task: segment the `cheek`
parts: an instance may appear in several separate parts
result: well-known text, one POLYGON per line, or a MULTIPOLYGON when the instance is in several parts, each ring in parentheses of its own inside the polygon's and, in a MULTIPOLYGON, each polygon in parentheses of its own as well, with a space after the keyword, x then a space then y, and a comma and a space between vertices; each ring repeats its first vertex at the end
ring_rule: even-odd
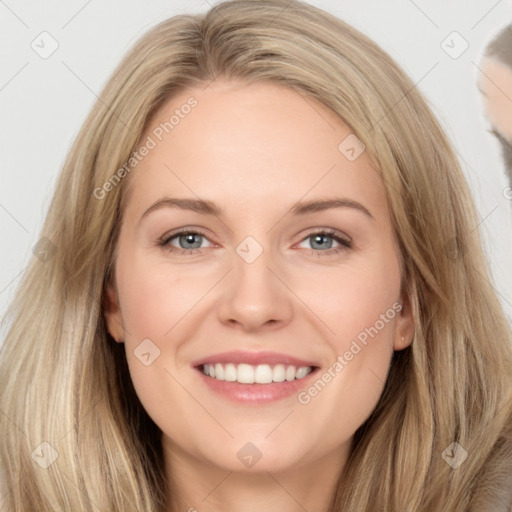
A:
POLYGON ((194 308, 211 285, 215 276, 204 275, 200 272, 195 272, 191 275, 186 274, 179 266, 173 267, 165 263, 158 262, 154 265, 151 259, 136 258, 128 265, 120 265, 118 286, 123 315, 123 321, 130 340, 135 343, 139 337, 161 339, 166 338, 170 330, 194 308))
POLYGON ((376 323, 381 338, 391 338, 393 325, 399 306, 397 302, 400 296, 401 279, 398 259, 389 257, 385 258, 379 255, 366 258, 352 264, 333 266, 316 273, 309 279, 298 276, 291 286, 317 317, 316 324, 320 319, 326 327, 325 331, 338 354, 347 349, 347 343, 361 334, 360 339, 364 342, 366 329, 373 328, 376 323))
POLYGON ((194 278, 184 276, 179 266, 172 268, 169 264, 136 252, 120 250, 116 266, 116 276, 119 296, 121 302, 122 320, 125 332, 125 346, 127 359, 133 383, 142 402, 150 406, 149 410, 155 410, 163 399, 158 390, 173 388, 170 373, 174 373, 175 361, 182 334, 181 329, 187 326, 189 315, 210 286, 208 278, 197 273, 194 278))
POLYGON ((330 345, 331 359, 326 368, 322 368, 314 382, 308 387, 302 390, 297 398, 300 404, 304 405, 306 410, 313 411, 318 423, 332 426, 329 438, 334 444, 339 436, 351 436, 367 419, 376 406, 384 388, 392 356, 396 321, 400 311, 400 304, 388 293, 362 295, 356 298, 343 292, 338 303, 338 308, 332 310, 332 315, 327 320, 336 333, 324 338, 330 345))
POLYGON ((173 431, 175 435, 187 436, 187 425, 180 422, 172 422, 172 430, 169 421, 169 404, 173 403, 173 408, 183 411, 190 407, 191 401, 178 370, 177 359, 181 345, 191 334, 188 325, 189 315, 207 289, 204 279, 194 279, 182 278, 176 269, 171 270, 165 265, 153 265, 135 258, 127 266, 119 265, 118 286, 126 334, 125 343, 126 355, 131 379, 137 394, 147 413, 160 428, 173 431))
POLYGON ((346 268, 339 268, 310 282, 309 286, 298 290, 297 294, 305 299, 325 326, 325 340, 330 346, 331 360, 327 368, 322 370, 314 386, 305 390, 299 402, 305 404, 315 402, 317 407, 327 411, 336 404, 330 419, 337 424, 349 422, 348 430, 357 428, 368 416, 380 397, 387 377, 396 335, 396 323, 401 311, 400 296, 400 269, 398 260, 391 258, 373 258, 364 263, 346 268), (340 410, 350 411, 350 418, 339 414, 340 410))

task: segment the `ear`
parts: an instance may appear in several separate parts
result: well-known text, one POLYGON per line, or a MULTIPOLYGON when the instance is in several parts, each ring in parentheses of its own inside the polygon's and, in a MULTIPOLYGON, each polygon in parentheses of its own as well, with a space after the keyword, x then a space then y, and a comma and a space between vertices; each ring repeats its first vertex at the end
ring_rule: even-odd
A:
MULTIPOLYGON (((409 293, 404 290, 401 295, 399 303, 401 307, 397 314, 395 328, 395 339, 393 347, 395 351, 403 350, 409 346, 412 342, 415 328, 413 315, 409 293)), ((398 303, 396 308, 398 311, 398 303)))
POLYGON ((118 295, 114 285, 111 280, 106 287, 103 303, 103 308, 108 331, 117 343, 122 343, 124 340, 124 330, 119 303, 118 295))

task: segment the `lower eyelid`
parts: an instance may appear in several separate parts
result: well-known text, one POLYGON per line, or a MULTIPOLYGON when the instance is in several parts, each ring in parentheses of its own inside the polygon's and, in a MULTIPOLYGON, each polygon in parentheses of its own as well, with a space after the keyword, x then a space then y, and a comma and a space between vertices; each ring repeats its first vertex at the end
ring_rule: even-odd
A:
MULTIPOLYGON (((172 245, 171 240, 176 237, 173 237, 167 240, 170 240, 162 246, 169 251, 172 252, 180 251, 182 253, 198 253, 206 249, 214 248, 212 243, 207 239, 205 239, 208 243, 208 245, 199 247, 189 248, 184 248, 177 245, 172 245)), ((182 235, 177 235, 180 236, 182 235)))

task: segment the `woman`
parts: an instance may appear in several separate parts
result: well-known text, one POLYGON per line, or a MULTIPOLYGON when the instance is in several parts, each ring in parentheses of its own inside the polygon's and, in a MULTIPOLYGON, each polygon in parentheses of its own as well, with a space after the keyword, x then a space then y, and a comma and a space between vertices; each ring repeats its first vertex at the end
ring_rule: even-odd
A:
POLYGON ((509 185, 505 192, 505 197, 510 199, 512 191, 512 74, 512 25, 508 25, 500 31, 486 48, 481 64, 479 80, 479 88, 483 96, 485 113, 492 126, 492 132, 500 143, 509 185))
POLYGON ((64 167, 35 257, 12 307, 12 324, 1 354, 2 466, 6 479, 4 503, 7 510, 214 510, 421 511, 507 510, 511 502, 512 344, 507 323, 489 280, 471 198, 452 149, 418 91, 384 52, 350 26, 315 8, 299 2, 249 0, 220 3, 203 16, 177 16, 158 25, 139 42, 116 71, 82 129, 64 167))

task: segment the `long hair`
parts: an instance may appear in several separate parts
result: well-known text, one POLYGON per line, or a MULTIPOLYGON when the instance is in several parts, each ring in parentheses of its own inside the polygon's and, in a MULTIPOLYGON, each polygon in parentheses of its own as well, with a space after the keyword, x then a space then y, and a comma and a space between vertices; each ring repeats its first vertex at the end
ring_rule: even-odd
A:
POLYGON ((313 6, 285 0, 236 0, 218 4, 204 15, 180 15, 164 21, 148 32, 132 49, 114 73, 80 131, 61 172, 39 242, 8 314, 10 328, 0 353, 0 456, 5 507, 11 511, 165 511, 166 481, 164 476, 159 430, 139 402, 130 379, 122 344, 115 343, 107 332, 103 312, 104 290, 112 275, 117 240, 129 178, 111 181, 136 149, 153 113, 176 92, 223 77, 254 83, 268 81, 288 87, 307 98, 316 98, 344 121, 364 144, 385 186, 404 271, 403 284, 408 293, 415 320, 415 334, 411 346, 394 354, 388 379, 376 409, 355 434, 350 453, 330 508, 331 512, 406 511, 419 512, 485 510, 480 504, 506 506, 507 481, 512 462, 512 342, 509 327, 492 285, 477 228, 479 223, 468 188, 450 144, 417 88, 384 51, 354 28, 313 6), (104 197, 95 192, 109 182, 109 193, 104 197), (449 461, 462 459, 468 457, 457 467, 449 461))

